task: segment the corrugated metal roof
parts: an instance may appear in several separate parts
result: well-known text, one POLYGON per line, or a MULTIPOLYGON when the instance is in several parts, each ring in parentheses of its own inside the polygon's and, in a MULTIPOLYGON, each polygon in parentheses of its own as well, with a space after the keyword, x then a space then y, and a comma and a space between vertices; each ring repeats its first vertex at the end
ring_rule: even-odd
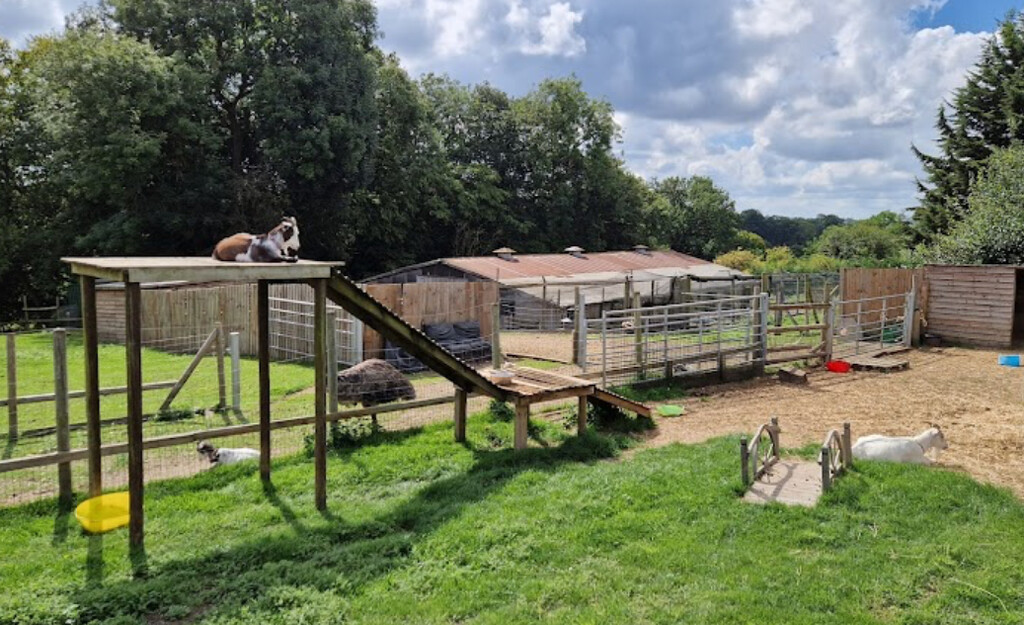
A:
POLYGON ((625 273, 636 271, 663 269, 692 269, 700 267, 697 271, 703 273, 710 269, 720 267, 727 276, 729 270, 704 260, 670 250, 642 252, 630 251, 588 253, 576 256, 565 253, 555 254, 516 254, 511 261, 494 256, 444 258, 441 262, 487 279, 502 281, 519 278, 562 277, 606 272, 625 273))

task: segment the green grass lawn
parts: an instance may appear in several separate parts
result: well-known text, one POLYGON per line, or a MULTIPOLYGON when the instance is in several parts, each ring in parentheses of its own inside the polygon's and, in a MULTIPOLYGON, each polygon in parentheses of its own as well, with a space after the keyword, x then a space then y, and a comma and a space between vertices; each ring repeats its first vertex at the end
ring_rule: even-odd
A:
POLYGON ((483 414, 470 418, 468 444, 452 443, 450 424, 439 424, 417 431, 384 434, 329 458, 329 514, 319 514, 312 505, 313 463, 301 455, 275 463, 273 489, 263 489, 253 466, 221 467, 194 478, 154 484, 147 489, 147 578, 131 578, 125 529, 100 536, 84 536, 73 518, 56 513, 52 500, 0 511, 0 580, 0 623, 459 623, 1022 623, 1024 618, 1024 505, 1005 490, 980 485, 962 474, 911 466, 862 464, 813 509, 753 506, 739 502, 736 439, 642 451, 621 462, 607 462, 624 443, 607 436, 572 437, 558 426, 538 421, 531 432, 536 444, 523 453, 511 452, 512 425, 483 414))

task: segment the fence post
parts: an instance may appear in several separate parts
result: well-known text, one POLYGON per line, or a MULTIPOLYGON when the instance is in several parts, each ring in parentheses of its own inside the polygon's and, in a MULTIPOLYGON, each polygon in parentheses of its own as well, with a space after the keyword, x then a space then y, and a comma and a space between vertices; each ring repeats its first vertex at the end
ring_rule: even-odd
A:
POLYGON ((601 336, 602 354, 601 358, 602 368, 602 387, 607 387, 608 352, 607 351, 607 312, 603 310, 601 317, 601 336))
POLYGON ((746 486, 750 484, 749 461, 748 439, 744 436, 740 440, 741 473, 741 477, 743 485, 746 486))
POLYGON ((232 407, 236 416, 241 414, 240 348, 240 336, 239 332, 231 332, 229 335, 229 349, 231 356, 232 397, 232 407))
POLYGON ((216 327, 217 337, 215 343, 215 351, 217 371, 218 387, 218 395, 219 399, 218 410, 226 410, 227 406, 224 358, 224 348, 225 346, 223 322, 217 322, 216 327))
POLYGON ((716 305, 716 338, 717 364, 719 376, 719 379, 724 380, 725 374, 725 364, 722 351, 722 313, 723 313, 721 300, 719 300, 716 305))
POLYGON ((640 377, 643 378, 645 374, 643 367, 644 346, 643 343, 643 330, 642 325, 643 321, 640 309, 640 303, 641 299, 639 293, 634 293, 632 303, 633 309, 633 331, 634 337, 636 365, 640 368, 639 371, 640 377))
POLYGON ((576 337, 578 342, 576 351, 577 359, 577 365, 585 372, 587 368, 587 361, 588 357, 587 350, 587 328, 586 305, 586 299, 584 294, 578 292, 577 296, 576 313, 576 337))
POLYGON ((914 318, 916 314, 916 287, 912 286, 911 290, 907 295, 905 299, 904 324, 903 331, 903 346, 910 348, 914 339, 913 334, 914 318))
POLYGON ((842 463, 844 468, 852 466, 853 457, 852 456, 852 439, 851 426, 849 422, 844 422, 843 425, 842 446, 844 459, 842 463))
MULTIPOLYGON (((338 409, 337 384, 338 368, 337 335, 337 311, 331 310, 326 313, 327 318, 326 323, 327 328, 326 339, 327 373, 327 386, 329 413, 336 413, 338 409)), ((333 425, 338 422, 332 422, 333 425)))
POLYGON ((358 364, 364 360, 364 325, 362 321, 354 317, 350 317, 350 326, 352 334, 352 338, 353 364, 358 364))
POLYGON ((501 369, 503 362, 500 340, 500 302, 492 304, 492 368, 496 370, 501 369))
POLYGON ((826 362, 832 360, 834 345, 837 301, 834 298, 829 301, 829 307, 826 311, 825 320, 825 345, 824 347, 826 362))
POLYGON ((761 311, 758 331, 760 338, 762 369, 768 365, 768 334, 767 330, 769 311, 769 301, 770 295, 767 293, 761 293, 759 305, 761 311))
POLYGON ((830 447, 824 445, 821 449, 820 454, 821 476, 823 492, 827 492, 831 486, 831 475, 830 471, 831 463, 831 452, 830 447))
MULTIPOLYGON (((776 304, 780 306, 784 303, 784 290, 785 286, 783 282, 775 293, 776 299, 776 304)), ((781 308, 776 311, 775 320, 775 326, 780 328, 783 324, 783 311, 781 308)))
MULTIPOLYGON (((58 452, 66 452, 70 450, 68 372, 67 363, 66 330, 59 328, 53 331, 53 364, 55 407, 56 443, 58 452)), ((71 467, 70 462, 60 462, 58 466, 58 482, 59 501, 62 507, 68 506, 73 502, 71 467)))
POLYGON ((9 332, 6 336, 6 367, 7 377, 8 441, 18 438, 19 431, 18 424, 17 389, 16 339, 16 335, 9 332))

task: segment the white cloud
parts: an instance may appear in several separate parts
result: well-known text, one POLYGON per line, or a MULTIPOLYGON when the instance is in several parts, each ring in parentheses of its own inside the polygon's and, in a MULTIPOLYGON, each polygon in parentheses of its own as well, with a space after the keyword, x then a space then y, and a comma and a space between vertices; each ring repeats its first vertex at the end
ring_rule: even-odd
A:
MULTIPOLYGON (((792 214, 831 212, 857 217, 882 209, 901 209, 917 202, 913 180, 921 168, 909 149, 912 142, 927 151, 934 150, 934 113, 976 61, 986 33, 959 33, 948 27, 914 28, 913 15, 938 11, 946 0, 623 0, 377 0, 384 49, 397 51, 410 71, 447 73, 466 83, 485 81, 520 95, 547 77, 576 74, 590 94, 608 99, 618 112, 616 117, 624 129, 621 149, 631 169, 645 176, 708 174, 736 198, 739 207, 792 214)), ((82 0, 0 0, 0 35, 22 42, 27 35, 60 27, 62 16, 82 0)))

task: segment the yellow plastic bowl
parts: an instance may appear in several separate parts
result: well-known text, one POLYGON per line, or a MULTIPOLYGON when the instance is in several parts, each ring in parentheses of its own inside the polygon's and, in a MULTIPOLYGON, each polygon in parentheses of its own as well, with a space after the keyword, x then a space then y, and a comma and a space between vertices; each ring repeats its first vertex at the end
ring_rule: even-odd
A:
POLYGON ((85 500, 75 508, 75 516, 85 530, 92 533, 103 533, 127 525, 129 521, 129 492, 117 492, 102 495, 85 500))

